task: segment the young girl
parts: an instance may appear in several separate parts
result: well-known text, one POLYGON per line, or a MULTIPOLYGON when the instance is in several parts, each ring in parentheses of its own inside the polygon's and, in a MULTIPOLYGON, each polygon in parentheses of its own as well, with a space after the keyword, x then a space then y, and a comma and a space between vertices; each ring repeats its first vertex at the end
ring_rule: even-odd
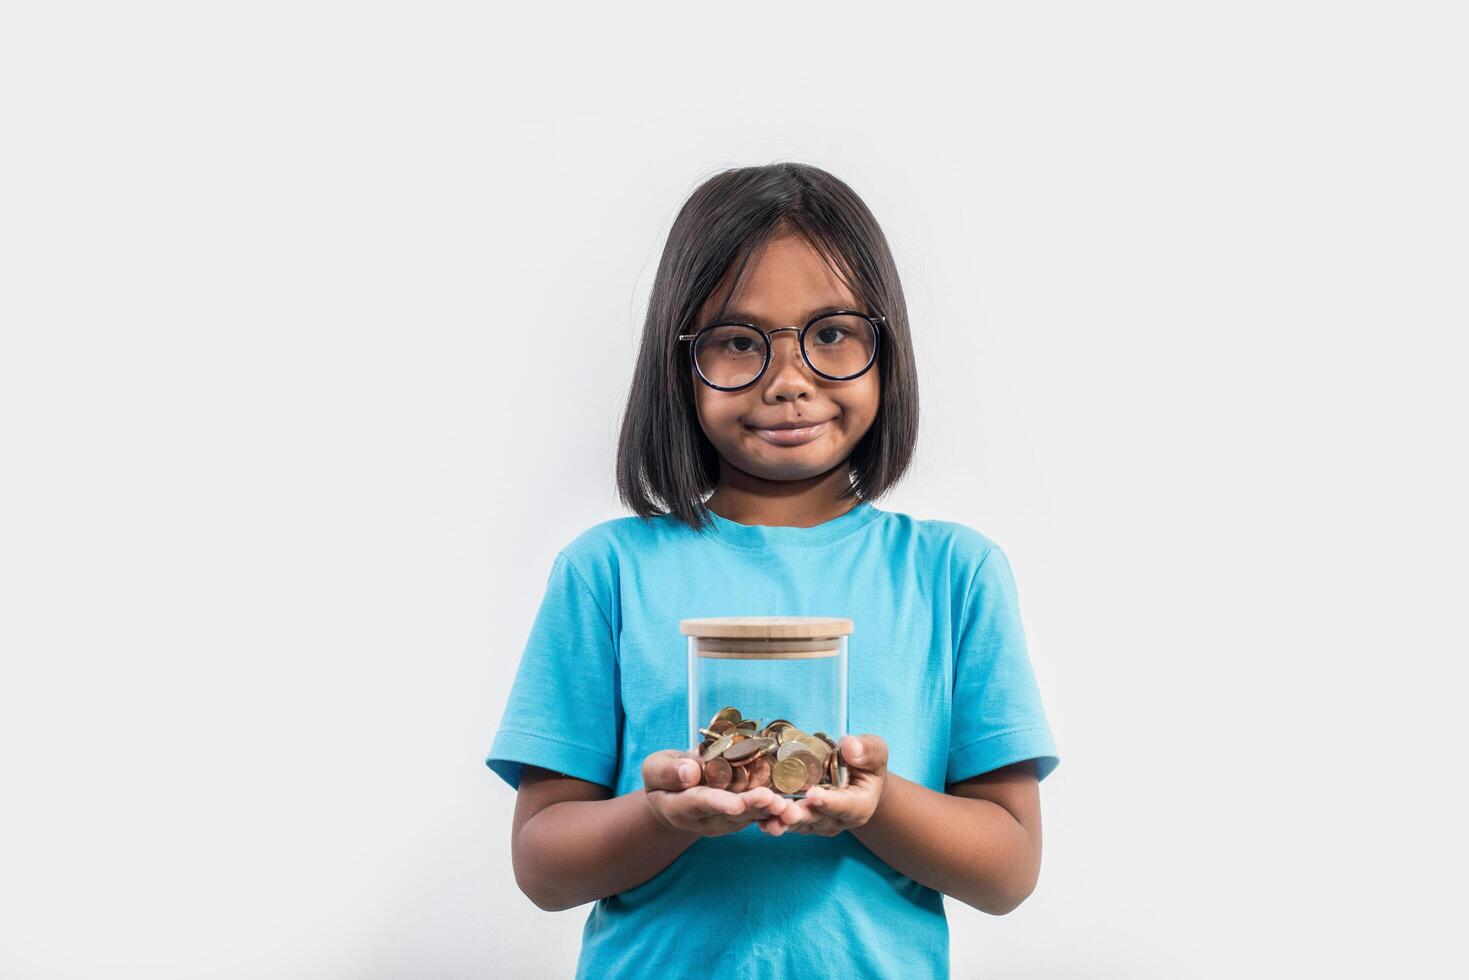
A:
POLYGON ((869 209, 845 183, 815 166, 781 163, 721 172, 698 187, 676 217, 657 272, 619 445, 618 487, 634 515, 593 525, 557 553, 487 764, 518 791, 511 846, 517 883, 539 908, 558 911, 595 901, 584 927, 578 978, 933 978, 949 976, 944 893, 995 916, 1016 908, 1035 888, 1042 854, 1038 785, 1059 763, 1028 657, 1010 565, 996 543, 964 524, 915 518, 873 506, 908 468, 917 433, 917 383, 903 292, 884 236, 869 209), (838 746, 851 776, 845 789, 812 789, 803 802, 762 787, 737 793, 702 785, 698 756, 687 750, 685 617, 813 615, 850 618, 849 727, 838 746))

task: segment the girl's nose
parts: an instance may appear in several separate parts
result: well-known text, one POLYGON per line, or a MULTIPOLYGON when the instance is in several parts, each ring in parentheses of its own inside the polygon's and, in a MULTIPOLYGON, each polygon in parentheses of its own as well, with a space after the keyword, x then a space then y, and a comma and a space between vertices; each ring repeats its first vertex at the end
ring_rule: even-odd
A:
POLYGON ((767 371, 766 388, 768 396, 779 398, 798 397, 801 393, 811 391, 814 387, 814 381, 801 354, 797 337, 793 335, 773 337, 771 341, 771 361, 767 371))
POLYGON ((783 358, 790 359, 800 362, 801 358, 798 338, 794 335, 787 335, 783 336, 776 336, 771 338, 772 350, 772 366, 777 361, 783 358))

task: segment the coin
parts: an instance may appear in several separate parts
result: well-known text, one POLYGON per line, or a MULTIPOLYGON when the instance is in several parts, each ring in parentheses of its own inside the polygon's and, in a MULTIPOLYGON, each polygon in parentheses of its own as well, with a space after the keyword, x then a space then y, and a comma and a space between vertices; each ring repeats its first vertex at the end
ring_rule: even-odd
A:
POLYGON ((734 792, 765 786, 787 795, 801 795, 816 784, 838 788, 841 774, 840 763, 833 740, 823 732, 808 734, 787 719, 777 718, 762 726, 757 719, 744 717, 739 708, 728 706, 717 713, 708 727, 698 729, 702 739, 698 748, 699 757, 704 763, 704 780, 708 785, 734 792))
POLYGON ((733 765, 742 765, 751 761, 764 750, 761 739, 755 738, 750 738, 738 742, 723 753, 723 758, 733 765))
POLYGON ((801 753, 796 753, 791 758, 800 760, 804 763, 806 771, 805 781, 799 792, 805 792, 821 781, 825 764, 820 762, 812 755, 801 753))
POLYGON ((806 766, 800 758, 787 757, 778 761, 773 768, 772 779, 775 788, 782 793, 791 794, 802 792, 805 784, 807 772, 806 766))
POLYGON ((808 760, 819 767, 822 763, 818 760, 816 756, 803 748, 798 748, 786 758, 794 758, 802 762, 806 766, 808 760))
POLYGON ((818 761, 824 761, 826 757, 830 754, 831 749, 826 742, 813 736, 804 736, 797 740, 797 743, 803 746, 815 756, 818 761))
POLYGON ((704 763, 704 774, 705 782, 711 787, 717 789, 723 789, 729 786, 733 777, 732 768, 728 762, 721 758, 714 758, 704 763))
POLYGON ((802 742, 793 740, 781 743, 776 753, 777 762, 789 757, 792 753, 800 751, 805 752, 810 752, 809 748, 802 742))
POLYGON ((734 738, 730 735, 724 735, 715 741, 707 748, 703 752, 701 756, 702 760, 706 762, 718 757, 734 743, 734 738))

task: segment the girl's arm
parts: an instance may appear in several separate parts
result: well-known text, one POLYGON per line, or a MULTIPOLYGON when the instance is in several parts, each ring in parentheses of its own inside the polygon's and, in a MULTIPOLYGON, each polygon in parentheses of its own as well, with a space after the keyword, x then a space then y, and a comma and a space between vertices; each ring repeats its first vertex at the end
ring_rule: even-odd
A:
POLYGON ((869 822, 851 831, 869 850, 907 876, 995 916, 1013 911, 1035 890, 1041 863, 1041 822, 1038 784, 1033 761, 1024 761, 949 786, 945 794, 889 773, 881 799, 869 822))
POLYGON ((518 887, 542 910, 561 911, 630 888, 660 872, 698 837, 695 833, 677 830, 655 816, 641 790, 612 799, 609 787, 525 765, 518 790, 512 833, 512 862, 518 887))
POLYGON ((522 770, 512 830, 512 862, 518 886, 539 907, 550 912, 567 909, 635 887, 656 875, 699 838, 738 831, 753 822, 780 815, 788 802, 765 787, 736 794, 700 785, 699 765, 690 753, 666 750, 651 754, 643 764, 644 788, 613 798, 609 787, 528 765, 522 770))

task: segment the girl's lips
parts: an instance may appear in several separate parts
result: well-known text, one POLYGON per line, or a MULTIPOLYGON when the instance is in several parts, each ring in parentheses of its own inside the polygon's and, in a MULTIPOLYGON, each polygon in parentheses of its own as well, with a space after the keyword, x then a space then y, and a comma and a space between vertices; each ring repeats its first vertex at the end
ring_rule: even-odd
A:
POLYGON ((829 420, 820 423, 793 429, 764 429, 751 426, 751 430, 763 439, 772 444, 780 446, 795 446, 804 444, 812 441, 824 432, 829 420))

